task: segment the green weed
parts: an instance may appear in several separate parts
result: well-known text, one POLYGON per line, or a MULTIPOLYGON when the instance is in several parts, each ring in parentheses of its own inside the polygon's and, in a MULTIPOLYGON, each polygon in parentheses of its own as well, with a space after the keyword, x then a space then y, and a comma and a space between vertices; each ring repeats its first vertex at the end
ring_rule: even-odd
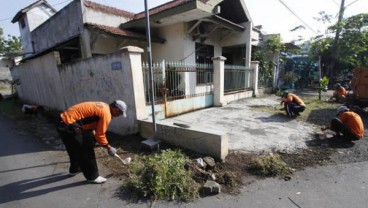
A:
POLYGON ((135 198, 147 197, 154 200, 159 199, 189 201, 199 197, 199 185, 193 179, 193 175, 192 171, 184 169, 185 163, 190 160, 179 150, 172 150, 164 150, 159 153, 152 155, 137 157, 130 165, 130 175, 126 187, 133 196, 135 198))

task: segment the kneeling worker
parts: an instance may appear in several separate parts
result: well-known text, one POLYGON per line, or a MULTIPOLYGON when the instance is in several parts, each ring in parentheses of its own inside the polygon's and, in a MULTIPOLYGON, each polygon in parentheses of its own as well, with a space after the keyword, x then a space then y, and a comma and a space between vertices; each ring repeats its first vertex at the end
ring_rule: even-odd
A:
POLYGON ((330 129, 335 132, 339 136, 341 136, 348 141, 361 139, 364 135, 364 126, 361 117, 356 113, 352 111, 350 111, 350 109, 345 106, 340 106, 337 110, 337 118, 333 118, 330 123, 331 124, 324 127, 320 129, 323 131, 327 130, 325 129, 330 129))

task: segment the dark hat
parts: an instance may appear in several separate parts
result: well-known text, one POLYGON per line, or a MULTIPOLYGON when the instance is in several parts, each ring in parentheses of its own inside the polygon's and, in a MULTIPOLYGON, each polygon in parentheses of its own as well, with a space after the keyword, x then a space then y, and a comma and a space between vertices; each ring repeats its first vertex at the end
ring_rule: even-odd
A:
POLYGON ((281 97, 285 97, 290 93, 288 91, 284 91, 281 97))

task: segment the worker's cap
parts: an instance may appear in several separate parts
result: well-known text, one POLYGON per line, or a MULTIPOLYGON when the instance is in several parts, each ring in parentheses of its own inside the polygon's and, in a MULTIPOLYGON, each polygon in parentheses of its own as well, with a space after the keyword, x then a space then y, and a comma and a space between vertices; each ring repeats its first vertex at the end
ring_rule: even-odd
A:
POLYGON ((125 102, 120 100, 115 100, 114 103, 115 107, 119 108, 122 112, 124 117, 126 117, 126 114, 127 106, 125 102))
POLYGON ((337 108, 337 115, 336 115, 337 117, 340 113, 351 110, 347 107, 345 106, 341 106, 337 108))
POLYGON ((284 91, 282 94, 281 98, 282 96, 282 98, 287 96, 289 93, 288 91, 284 91))

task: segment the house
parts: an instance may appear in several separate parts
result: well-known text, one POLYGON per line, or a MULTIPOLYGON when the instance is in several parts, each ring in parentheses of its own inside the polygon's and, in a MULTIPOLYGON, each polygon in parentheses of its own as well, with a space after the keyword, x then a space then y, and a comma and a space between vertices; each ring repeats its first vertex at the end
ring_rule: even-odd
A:
MULTIPOLYGON (((142 62, 147 62, 147 53, 143 51, 147 46, 145 18, 145 12, 135 14, 130 12, 85 0, 74 0, 58 12, 44 0, 39 0, 18 12, 11 22, 19 24, 24 47, 25 59, 12 70, 12 76, 20 80, 21 84, 17 88, 19 97, 31 103, 47 106, 52 109, 61 110, 77 102, 96 99, 106 101, 123 97, 133 109, 133 114, 130 121, 117 120, 125 125, 125 130, 115 125, 116 132, 124 134, 137 132, 137 120, 148 116, 146 102, 145 84, 141 83, 145 77, 142 73, 142 62)), ((187 66, 161 79, 171 77, 179 83, 171 83, 171 91, 180 92, 180 98, 195 97, 204 99, 192 101, 184 110, 183 104, 167 103, 171 100, 165 100, 167 106, 161 111, 172 112, 167 108, 180 106, 182 112, 215 105, 222 105, 229 101, 254 95, 257 90, 257 73, 251 66, 252 45, 258 44, 261 31, 254 27, 243 0, 174 0, 149 10, 152 47, 152 58, 154 63, 173 62, 187 66), (224 69, 224 64, 241 66, 241 77, 232 71, 229 75, 215 74, 224 69), (224 87, 226 92, 231 86, 243 95, 236 94, 232 91, 228 98, 224 98, 224 87), (187 65, 193 65, 191 74, 184 74, 188 69, 187 65), (197 64, 211 64, 207 67, 202 68, 197 64), (236 82, 243 86, 234 87, 236 82), (220 93, 213 93, 218 89, 220 93)), ((172 64, 168 70, 179 69, 172 64)), ((236 68, 230 70, 240 70, 236 68)))

